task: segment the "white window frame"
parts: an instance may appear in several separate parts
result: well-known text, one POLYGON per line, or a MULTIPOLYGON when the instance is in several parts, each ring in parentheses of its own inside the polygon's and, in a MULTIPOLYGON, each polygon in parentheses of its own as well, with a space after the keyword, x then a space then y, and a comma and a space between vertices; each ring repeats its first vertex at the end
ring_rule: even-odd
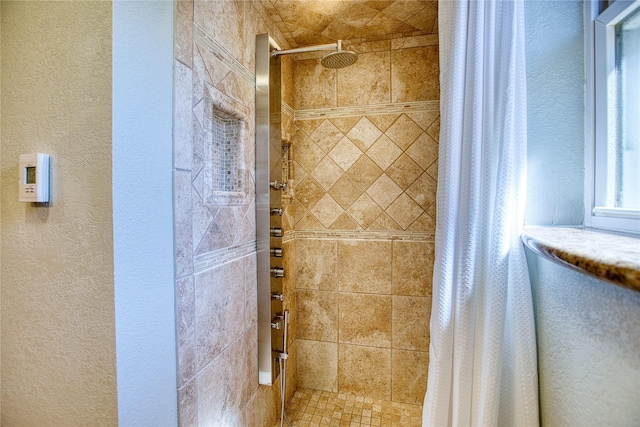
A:
POLYGON ((610 2, 607 8, 605 1, 584 1, 585 18, 585 72, 586 80, 585 103, 585 136, 586 140, 585 155, 585 226, 622 231, 640 234, 640 210, 616 208, 612 204, 612 197, 610 189, 613 172, 607 155, 608 133, 607 76, 615 66, 615 25, 638 7, 640 0, 627 1, 621 0, 610 2))

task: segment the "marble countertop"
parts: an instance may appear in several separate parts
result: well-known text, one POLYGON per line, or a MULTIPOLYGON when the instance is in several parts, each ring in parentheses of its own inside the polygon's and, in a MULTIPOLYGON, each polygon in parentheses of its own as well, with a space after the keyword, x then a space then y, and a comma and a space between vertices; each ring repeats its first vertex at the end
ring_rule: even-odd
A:
POLYGON ((540 255, 573 269, 629 289, 640 291, 640 237, 580 227, 525 226, 523 230, 522 239, 527 246, 540 255))

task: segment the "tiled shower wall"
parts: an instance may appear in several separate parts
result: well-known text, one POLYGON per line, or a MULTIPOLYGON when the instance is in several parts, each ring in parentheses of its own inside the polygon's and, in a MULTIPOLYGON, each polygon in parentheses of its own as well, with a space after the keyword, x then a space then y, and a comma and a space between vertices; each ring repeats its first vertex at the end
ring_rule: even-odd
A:
POLYGON ((174 217, 178 358, 179 426, 215 425, 272 426, 276 419, 279 387, 258 386, 255 230, 255 106, 255 34, 269 32, 283 44, 281 37, 257 1, 199 1, 176 1, 174 73, 174 217), (219 156, 211 145, 214 140, 213 114, 237 120, 241 127, 239 145, 234 158, 238 161, 225 164, 225 172, 238 175, 231 190, 212 185, 220 171, 215 165, 219 156))
POLYGON ((294 71, 295 132, 293 138, 293 159, 294 197, 287 211, 293 230, 289 237, 295 244, 293 264, 297 298, 297 377, 299 386, 343 393, 351 393, 399 402, 421 404, 426 390, 429 338, 439 123, 439 75, 437 34, 345 45, 360 54, 356 65, 339 70, 323 69, 317 59, 296 60, 294 71))

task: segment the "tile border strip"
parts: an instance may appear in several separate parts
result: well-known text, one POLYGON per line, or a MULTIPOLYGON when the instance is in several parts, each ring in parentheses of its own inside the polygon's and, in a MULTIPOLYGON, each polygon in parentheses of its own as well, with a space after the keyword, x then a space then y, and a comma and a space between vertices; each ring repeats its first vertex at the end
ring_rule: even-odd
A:
POLYGON ((288 114, 290 117, 295 118, 295 112, 288 104, 283 101, 281 103, 281 109, 282 113, 288 114))
POLYGON ((194 41, 202 46, 219 59, 234 72, 253 86, 255 85, 255 75, 245 67, 234 57, 219 43, 213 38, 208 35, 205 30, 194 22, 193 25, 193 37, 194 41))
POLYGON ((383 114, 395 114, 418 111, 439 111, 440 107, 439 99, 430 101, 424 101, 382 104, 361 106, 338 107, 302 110, 294 110, 294 120, 309 120, 327 118, 383 114))
POLYGON ((396 240, 401 241, 424 241, 431 242, 435 241, 435 232, 395 231, 381 231, 359 230, 298 230, 296 231, 285 231, 283 238, 283 243, 292 241, 298 239, 329 240, 373 240, 392 241, 396 240))
POLYGON ((198 274, 250 255, 256 252, 256 241, 254 240, 236 245, 211 251, 194 257, 194 274, 198 274))

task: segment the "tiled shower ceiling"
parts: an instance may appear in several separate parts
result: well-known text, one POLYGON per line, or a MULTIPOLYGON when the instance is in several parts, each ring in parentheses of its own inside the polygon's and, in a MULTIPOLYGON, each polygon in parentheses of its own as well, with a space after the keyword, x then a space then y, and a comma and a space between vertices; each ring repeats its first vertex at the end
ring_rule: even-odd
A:
POLYGON ((298 47, 319 44, 332 43, 338 40, 362 39, 373 40, 412 35, 412 36, 437 33, 437 1, 429 0, 262 0, 279 29, 292 47, 298 47))

